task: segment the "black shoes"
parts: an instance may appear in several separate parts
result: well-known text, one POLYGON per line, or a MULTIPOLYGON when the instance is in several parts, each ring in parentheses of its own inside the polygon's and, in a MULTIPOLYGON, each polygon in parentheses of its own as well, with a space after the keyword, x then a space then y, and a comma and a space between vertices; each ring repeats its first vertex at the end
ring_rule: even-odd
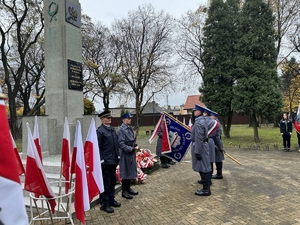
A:
POLYGON ((110 206, 115 207, 120 207, 121 205, 122 204, 114 200, 111 204, 110 202, 110 206))
POLYGON ((129 194, 132 195, 138 195, 138 192, 133 190, 134 189, 129 188, 128 191, 129 194))
POLYGON ((211 194, 210 190, 206 190, 202 189, 203 190, 197 190, 195 193, 195 195, 202 196, 210 196, 211 194))
POLYGON ((107 213, 113 213, 114 211, 114 209, 109 206, 104 206, 104 205, 99 208, 107 213))
POLYGON ((132 199, 133 197, 127 192, 129 191, 123 191, 122 193, 122 197, 128 199, 132 199))
POLYGON ((223 179, 223 176, 221 175, 215 174, 217 175, 214 175, 210 178, 213 179, 223 179))
POLYGON ((171 160, 165 163, 168 163, 166 164, 174 165, 177 163, 171 160))
POLYGON ((165 163, 162 163, 161 166, 161 168, 169 168, 170 166, 165 163))

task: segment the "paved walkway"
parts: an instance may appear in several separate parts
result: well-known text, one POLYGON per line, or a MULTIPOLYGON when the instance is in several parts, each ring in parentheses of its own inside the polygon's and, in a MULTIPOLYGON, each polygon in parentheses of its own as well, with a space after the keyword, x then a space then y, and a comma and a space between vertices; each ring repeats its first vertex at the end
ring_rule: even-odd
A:
MULTIPOLYGON (((241 150, 233 149, 226 151, 239 160, 244 165, 240 166, 228 158, 224 159, 224 180, 214 180, 211 189, 212 195, 208 197, 195 196, 194 192, 203 186, 196 183, 200 175, 191 169, 190 155, 186 154, 185 161, 165 169, 160 168, 149 175, 144 184, 133 186, 140 194, 130 201, 122 198, 120 192, 116 194, 116 199, 123 205, 119 208, 115 208, 115 213, 109 214, 102 211, 96 206, 86 213, 86 225, 111 224, 133 224, 137 225, 154 224, 209 224, 213 225, 220 224, 226 225, 235 224, 279 224, 283 225, 294 224, 300 224, 300 177, 299 173, 300 167, 300 155, 297 151, 287 152, 272 150, 267 151, 257 150, 241 150)), ((147 140, 139 140, 139 146, 148 147, 147 140)), ((155 153, 155 142, 149 148, 155 153)), ((78 220, 74 218, 75 224, 80 224, 78 220)))

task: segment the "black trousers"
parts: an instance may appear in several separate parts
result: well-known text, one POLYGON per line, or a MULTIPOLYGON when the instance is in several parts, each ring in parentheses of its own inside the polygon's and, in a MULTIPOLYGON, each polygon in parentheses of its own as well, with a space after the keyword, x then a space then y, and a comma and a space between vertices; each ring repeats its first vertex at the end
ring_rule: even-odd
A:
POLYGON ((122 191, 128 191, 130 187, 131 183, 131 179, 122 179, 122 191))
POLYGON ((210 190, 211 176, 211 172, 207 172, 207 173, 200 172, 200 176, 202 181, 203 181, 203 189, 206 190, 210 190))
POLYGON ((100 194, 100 197, 102 205, 109 206, 109 204, 113 202, 115 197, 115 193, 116 177, 116 170, 117 164, 112 164, 114 165, 102 165, 102 170, 104 186, 104 192, 100 194))
POLYGON ((283 144, 284 148, 290 148, 290 144, 291 136, 289 133, 283 133, 282 137, 283 139, 283 144))

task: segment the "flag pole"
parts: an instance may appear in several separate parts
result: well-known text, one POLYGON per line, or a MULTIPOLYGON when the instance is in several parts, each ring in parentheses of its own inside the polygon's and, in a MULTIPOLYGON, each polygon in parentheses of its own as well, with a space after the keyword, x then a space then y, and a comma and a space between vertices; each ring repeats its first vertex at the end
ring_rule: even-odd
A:
POLYGON ((166 112, 162 112, 167 115, 175 121, 177 122, 189 130, 191 130, 191 128, 185 124, 183 123, 179 120, 175 118, 171 115, 166 112))
MULTIPOLYGON (((59 186, 59 191, 58 195, 61 196, 62 182, 62 163, 61 161, 60 171, 59 186)), ((59 213, 60 203, 61 197, 59 197, 58 200, 58 210, 57 210, 59 213)))
MULTIPOLYGON (((39 218, 42 218, 37 205, 36 200, 37 199, 33 199, 35 205, 39 218)), ((41 220, 41 224, 44 224, 43 221, 44 220, 41 220)), ((42 199, 42 203, 43 205, 43 201, 42 199)))

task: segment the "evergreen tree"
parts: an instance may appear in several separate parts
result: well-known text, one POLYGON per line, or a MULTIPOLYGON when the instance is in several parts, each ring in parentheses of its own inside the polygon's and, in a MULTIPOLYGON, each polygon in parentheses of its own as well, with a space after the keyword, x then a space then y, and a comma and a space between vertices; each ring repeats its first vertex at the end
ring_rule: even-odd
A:
POLYGON ((236 44, 238 39, 236 22, 237 23, 239 12, 239 0, 228 0, 224 3, 223 0, 212 0, 208 12, 208 17, 205 24, 204 31, 204 36, 203 43, 204 47, 202 55, 202 59, 204 67, 203 74, 203 83, 199 90, 203 95, 203 101, 207 107, 219 113, 221 117, 221 121, 223 125, 223 133, 228 139, 230 136, 230 130, 233 112, 232 107, 233 91, 233 87, 236 77, 236 68, 235 64, 236 52, 236 44))
POLYGON ((251 119, 254 132, 254 141, 259 142, 258 129, 259 125, 257 119, 260 116, 264 118, 277 115, 282 106, 282 96, 279 87, 279 78, 276 69, 277 52, 275 46, 275 34, 273 26, 274 19, 269 5, 262 0, 245 0, 241 13, 238 31, 242 36, 239 40, 237 47, 238 53, 237 66, 239 69, 236 86, 234 90, 234 95, 235 97, 233 102, 234 110, 248 114, 251 119))

